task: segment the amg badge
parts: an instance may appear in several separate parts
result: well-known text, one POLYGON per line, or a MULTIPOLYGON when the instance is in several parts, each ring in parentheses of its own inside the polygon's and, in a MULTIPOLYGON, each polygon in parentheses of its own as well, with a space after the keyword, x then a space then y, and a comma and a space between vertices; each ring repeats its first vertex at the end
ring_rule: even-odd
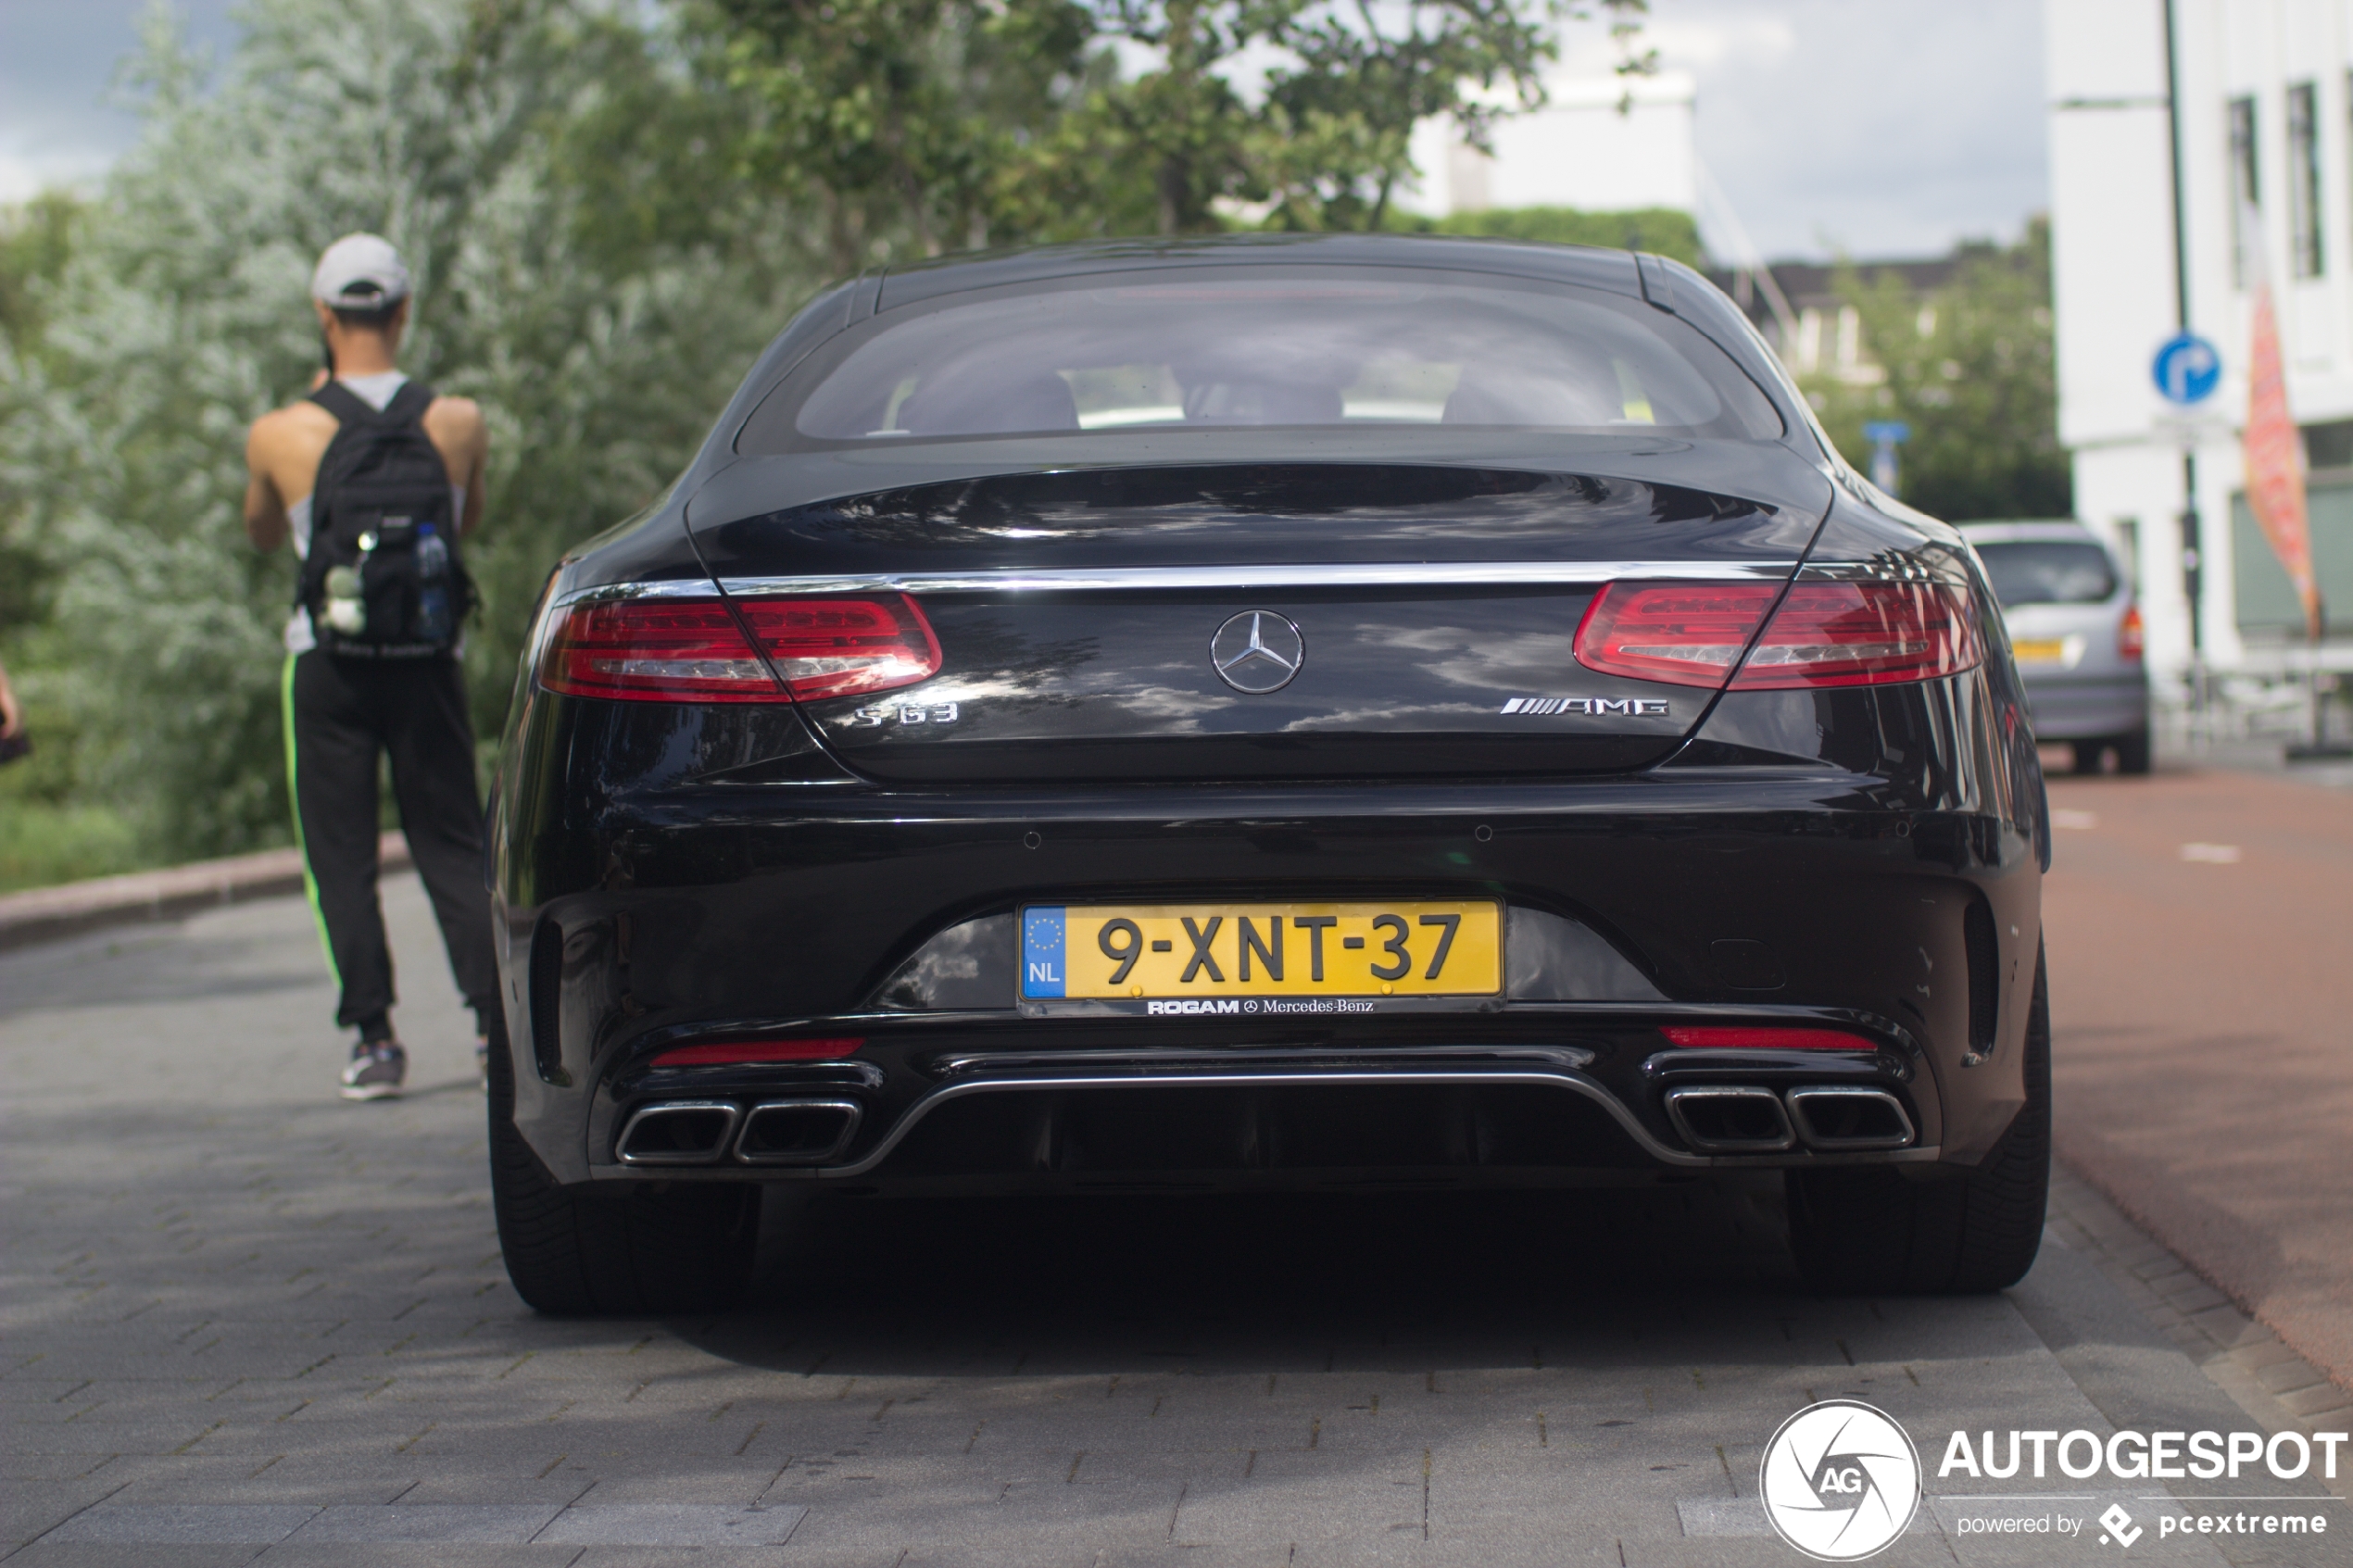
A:
POLYGON ((1503 715, 1560 715, 1666 717, 1669 715, 1669 702, 1661 699, 1528 696, 1506 699, 1500 710, 1503 715))

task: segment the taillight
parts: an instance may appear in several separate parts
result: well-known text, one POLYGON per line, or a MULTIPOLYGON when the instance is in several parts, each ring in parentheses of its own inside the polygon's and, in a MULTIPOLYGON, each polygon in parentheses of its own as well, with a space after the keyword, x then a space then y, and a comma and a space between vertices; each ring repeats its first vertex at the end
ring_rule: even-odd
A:
POLYGON ((1953 674, 1976 666, 1982 655, 1971 603, 1965 591, 1940 583, 1798 583, 1791 591, 1731 684, 1734 690, 1840 686, 1912 682, 1953 674))
POLYGON ((1756 1026, 1664 1026, 1660 1031, 1672 1044, 1688 1048, 1728 1048, 1876 1050, 1876 1042, 1857 1035, 1818 1028, 1756 1026))
POLYGON ((1583 616, 1573 643, 1574 657, 1592 670, 1644 680, 1709 687, 1721 686, 1780 591, 1779 583, 1613 583, 1604 587, 1583 616))
POLYGON ((2118 627, 2118 653, 2121 659, 2133 661, 2142 660, 2145 655, 2145 624, 2137 605, 2128 605, 2118 627))
POLYGON ((816 1038, 686 1046, 662 1051, 652 1059, 652 1067, 678 1067, 840 1060, 853 1055, 863 1044, 862 1037, 816 1038))
POLYGON ((941 666, 937 641, 918 606, 902 595, 854 599, 751 599, 735 605, 759 642, 757 652, 727 605, 718 600, 637 600, 578 605, 570 610, 547 644, 539 670, 541 684, 560 693, 625 699, 691 702, 778 701, 840 696, 889 690, 930 678, 941 666), (759 654, 764 653, 785 684, 780 687, 759 654))
POLYGON ((859 599, 749 599, 736 601, 756 637, 796 698, 806 700, 890 690, 930 679, 941 667, 940 648, 929 622, 912 598, 895 594, 859 599))
POLYGON ((1778 585, 1611 583, 1588 608, 1575 638, 1574 657, 1595 671, 1656 682, 1709 687, 1746 690, 1803 688, 1911 682, 1955 673, 1976 665, 1982 654, 1970 601, 1962 590, 1936 583, 1811 582, 1793 585, 1775 612, 1778 585), (1740 657, 1754 637, 1756 645, 1743 663, 1740 657), (1755 630, 1772 613, 1760 637, 1755 630))

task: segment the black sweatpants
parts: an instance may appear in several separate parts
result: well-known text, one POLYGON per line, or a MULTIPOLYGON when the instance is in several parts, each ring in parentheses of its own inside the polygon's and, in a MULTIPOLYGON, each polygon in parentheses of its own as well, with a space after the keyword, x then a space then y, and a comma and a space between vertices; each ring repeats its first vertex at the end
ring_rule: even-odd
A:
POLYGON ((293 657, 284 681, 290 781, 310 891, 341 994, 336 1022, 373 1035, 395 1001, 393 967, 377 896, 379 827, 378 756, 386 753, 403 832, 440 925, 457 985, 480 1020, 498 1004, 488 898, 484 880, 483 814, 475 780, 473 739, 459 666, 453 658, 380 660, 346 658, 314 649, 293 657))

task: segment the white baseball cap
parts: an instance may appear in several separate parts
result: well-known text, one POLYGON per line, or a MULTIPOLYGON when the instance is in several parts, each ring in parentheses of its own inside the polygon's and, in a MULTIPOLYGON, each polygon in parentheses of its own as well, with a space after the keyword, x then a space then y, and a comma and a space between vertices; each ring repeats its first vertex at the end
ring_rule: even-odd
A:
POLYGON ((313 275, 311 289, 314 298, 331 307, 349 309, 378 309, 407 298, 411 291, 410 274, 391 243, 373 233, 359 232, 339 238, 322 253, 313 275))

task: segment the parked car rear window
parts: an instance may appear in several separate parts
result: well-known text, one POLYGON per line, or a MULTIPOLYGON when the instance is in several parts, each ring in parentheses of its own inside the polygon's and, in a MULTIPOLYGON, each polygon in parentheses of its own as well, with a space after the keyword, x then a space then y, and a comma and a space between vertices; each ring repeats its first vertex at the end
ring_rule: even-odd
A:
POLYGON ((1291 267, 1064 281, 1050 286, 961 296, 888 315, 836 341, 753 415, 737 445, 746 453, 833 443, 1155 429, 1450 425, 1585 431, 1643 431, 1771 440, 1783 431, 1775 407, 1718 347, 1687 324, 1633 299, 1567 285, 1441 274, 1291 267))
POLYGON ((2108 553, 2096 544, 2061 541, 2020 541, 1978 545, 1996 596, 2005 608, 2029 604, 2086 604, 2103 602, 2115 593, 2118 583, 2108 553))

